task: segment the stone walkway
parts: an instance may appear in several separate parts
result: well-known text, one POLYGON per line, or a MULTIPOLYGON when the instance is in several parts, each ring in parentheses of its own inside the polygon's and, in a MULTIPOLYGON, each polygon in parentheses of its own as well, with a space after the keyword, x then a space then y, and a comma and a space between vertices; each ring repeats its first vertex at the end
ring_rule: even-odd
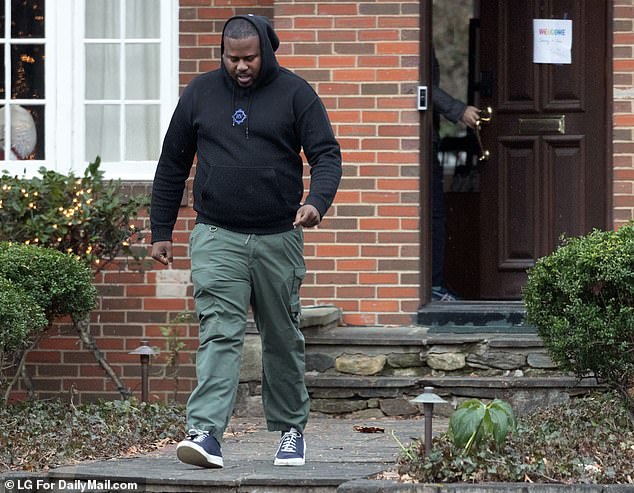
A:
MULTIPOLYGON (((175 457, 175 446, 170 446, 156 453, 139 457, 94 462, 62 467, 49 471, 48 477, 54 481, 84 480, 138 482, 140 491, 159 492, 276 493, 281 492, 320 493, 335 493, 339 485, 354 479, 368 479, 393 467, 400 449, 399 442, 407 444, 424 434, 424 422, 423 418, 397 419, 390 418, 374 419, 346 419, 311 417, 305 433, 307 444, 307 464, 302 467, 286 467, 272 466, 273 458, 279 439, 279 433, 266 432, 262 421, 233 419, 223 442, 224 469, 202 469, 180 463, 175 457), (368 433, 372 428, 380 428, 382 432, 368 433)), ((446 430, 447 419, 436 418, 434 422, 435 431, 446 430)))
MULTIPOLYGON (((626 485, 578 485, 511 483, 467 484, 404 484, 396 481, 395 460, 400 450, 399 442, 407 445, 424 434, 424 422, 422 418, 398 419, 391 418, 365 419, 312 417, 306 430, 307 448, 307 464, 302 467, 276 467, 272 464, 279 437, 278 433, 267 432, 261 420, 253 419, 246 420, 234 419, 228 430, 223 447, 225 465, 224 469, 201 469, 180 463, 175 456, 175 444, 154 453, 130 458, 89 462, 63 467, 35 475, 26 472, 10 473, 0 479, 0 493, 68 492, 97 493, 130 491, 160 493, 196 493, 200 492, 223 493, 634 493, 634 487, 626 485)), ((434 433, 446 430, 448 420, 434 417, 434 433)))

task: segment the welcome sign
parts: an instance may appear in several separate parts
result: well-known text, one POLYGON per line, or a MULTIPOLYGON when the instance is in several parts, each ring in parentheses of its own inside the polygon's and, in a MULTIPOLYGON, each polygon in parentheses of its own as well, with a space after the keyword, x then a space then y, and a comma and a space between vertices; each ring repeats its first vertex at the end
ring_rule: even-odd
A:
POLYGON ((567 64, 571 64, 572 34, 572 20, 566 19, 534 19, 533 22, 533 63, 567 64))

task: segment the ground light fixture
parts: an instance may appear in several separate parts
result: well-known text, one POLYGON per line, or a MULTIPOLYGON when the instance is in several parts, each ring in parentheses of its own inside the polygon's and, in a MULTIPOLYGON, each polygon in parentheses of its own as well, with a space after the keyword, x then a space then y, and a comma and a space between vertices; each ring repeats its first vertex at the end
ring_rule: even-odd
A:
POLYGON ((147 402, 149 391, 149 377, 148 379, 150 357, 157 354, 153 348, 147 345, 147 341, 141 340, 141 345, 128 354, 136 354, 140 355, 142 389, 141 398, 141 402, 147 402))
POLYGON ((410 402, 418 405, 422 404, 423 406, 424 422, 425 456, 429 456, 432 448, 432 428, 433 410, 434 404, 439 404, 448 402, 433 392, 433 387, 424 387, 423 393, 414 398, 410 402))

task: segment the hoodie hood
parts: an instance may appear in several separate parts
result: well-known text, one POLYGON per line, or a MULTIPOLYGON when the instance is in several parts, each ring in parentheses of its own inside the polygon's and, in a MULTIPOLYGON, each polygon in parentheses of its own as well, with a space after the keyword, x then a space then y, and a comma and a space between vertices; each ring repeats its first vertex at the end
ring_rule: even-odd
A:
MULTIPOLYGON (((234 16, 228 19, 223 26, 221 41, 221 55, 224 54, 224 34, 227 24, 232 20, 239 18, 244 19, 253 24, 257 31, 260 41, 260 47, 261 65, 260 72, 253 88, 261 87, 267 84, 278 75, 280 68, 275 55, 275 52, 279 46, 279 39, 267 17, 251 14, 234 16)), ((222 60, 221 61, 222 71, 233 84, 238 85, 228 74, 222 60)))

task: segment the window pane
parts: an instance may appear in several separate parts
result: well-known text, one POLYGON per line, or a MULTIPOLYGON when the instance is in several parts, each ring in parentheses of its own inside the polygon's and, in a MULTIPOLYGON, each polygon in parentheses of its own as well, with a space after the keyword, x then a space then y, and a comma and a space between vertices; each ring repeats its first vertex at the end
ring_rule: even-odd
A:
POLYGON ((160 147, 160 113, 158 105, 130 105, 126 107, 125 123, 126 125, 126 141, 125 160, 154 160, 158 159, 160 147))
POLYGON ((14 38, 42 38, 45 36, 44 31, 44 12, 45 0, 12 0, 11 7, 12 11, 11 36, 14 38))
POLYGON ((5 66, 4 45, 0 43, 0 99, 4 99, 7 97, 5 89, 5 66))
POLYGON ((126 0, 126 38, 160 38, 160 7, 159 0, 126 0))
POLYGON ((111 105, 86 105, 86 133, 85 160, 92 162, 96 156, 100 156, 104 161, 120 161, 120 141, 119 137, 120 133, 120 110, 119 106, 111 105))
POLYGON ((18 105, 11 105, 11 124, 10 145, 6 147, 11 149, 11 153, 5 154, 5 119, 6 106, 0 108, 0 135, 1 159, 21 160, 44 159, 44 106, 31 106, 25 107, 18 105))
POLYGON ((45 50, 44 45, 11 45, 11 52, 12 86, 11 96, 15 99, 39 99, 45 97, 44 84, 45 79, 44 74, 44 56, 45 50))
POLYGON ((4 38, 5 36, 5 0, 0 0, 0 37, 4 38))
POLYGON ((85 38, 91 39, 112 38, 120 38, 120 17, 119 10, 120 0, 86 0, 85 9, 85 38))
POLYGON ((126 99, 159 99, 160 93, 160 50, 158 44, 132 44, 126 46, 126 99))
POLYGON ((111 44, 88 44, 85 51, 86 61, 86 73, 85 78, 86 86, 85 90, 86 94, 86 99, 92 100, 115 99, 120 99, 120 82, 119 78, 120 70, 120 52, 119 45, 111 44))

